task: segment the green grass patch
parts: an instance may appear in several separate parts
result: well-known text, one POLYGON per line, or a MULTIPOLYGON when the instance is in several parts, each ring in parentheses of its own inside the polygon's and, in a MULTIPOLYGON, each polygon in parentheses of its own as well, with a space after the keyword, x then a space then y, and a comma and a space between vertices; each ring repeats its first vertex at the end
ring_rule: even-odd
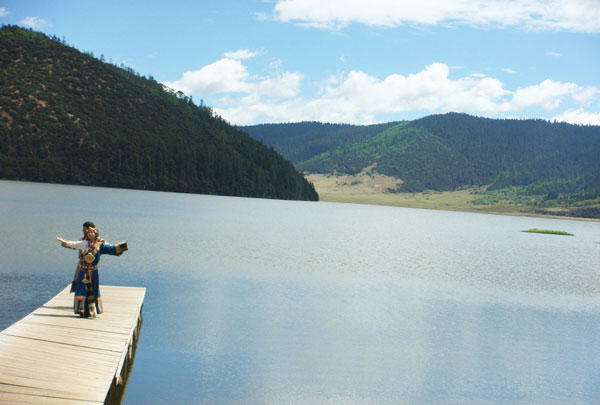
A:
POLYGON ((480 187, 470 191, 472 195, 478 196, 471 201, 473 205, 494 205, 501 202, 505 202, 511 205, 535 205, 539 204, 544 200, 544 196, 540 195, 526 195, 522 187, 510 187, 502 189, 490 190, 480 187))
POLYGON ((564 231, 548 230, 534 228, 532 229, 521 231, 523 232, 536 233, 547 234, 558 235, 573 236, 575 235, 564 231))

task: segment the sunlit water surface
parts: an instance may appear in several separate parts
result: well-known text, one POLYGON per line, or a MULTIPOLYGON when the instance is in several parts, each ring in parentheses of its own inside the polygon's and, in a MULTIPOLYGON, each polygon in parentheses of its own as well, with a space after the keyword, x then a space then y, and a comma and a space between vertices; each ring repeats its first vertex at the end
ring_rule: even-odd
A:
POLYGON ((59 247, 54 235, 78 239, 83 221, 94 220, 104 238, 115 243, 127 239, 131 248, 123 257, 103 257, 99 270, 102 285, 146 286, 143 326, 134 366, 124 400, 124 404, 253 403, 600 403, 600 222, 591 222, 488 215, 346 204, 296 202, 23 183, 0 181, 0 329, 7 327, 55 295, 71 280, 76 260, 75 252, 59 247), (572 232, 573 237, 524 233, 520 231, 534 227, 572 232))

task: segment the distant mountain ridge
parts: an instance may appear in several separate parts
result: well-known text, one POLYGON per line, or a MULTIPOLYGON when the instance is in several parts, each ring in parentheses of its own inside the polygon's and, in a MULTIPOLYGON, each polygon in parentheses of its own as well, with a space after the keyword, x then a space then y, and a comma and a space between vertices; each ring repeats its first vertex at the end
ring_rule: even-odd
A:
POLYGON ((279 124, 265 124, 239 127, 247 132, 256 139, 274 148, 295 164, 303 162, 328 151, 343 143, 358 142, 369 138, 397 124, 397 122, 382 124, 362 126, 347 124, 335 124, 315 122, 300 122, 302 123, 279 124))
POLYGON ((492 189, 516 186, 531 194, 543 194, 550 198, 592 199, 600 197, 600 126, 580 126, 563 123, 553 123, 541 120, 490 119, 455 113, 428 116, 417 120, 363 127, 309 123, 274 124, 240 127, 252 136, 279 151, 301 170, 312 173, 336 173, 355 174, 374 163, 378 173, 399 178, 404 182, 398 191, 451 190, 474 186, 488 186, 492 189), (315 144, 324 145, 320 150, 315 144))
POLYGON ((3 26, 0 30, 0 178, 4 179, 210 194, 287 199, 318 200, 315 189, 292 164, 275 151, 233 127, 204 105, 197 106, 191 98, 168 90, 152 78, 141 77, 130 69, 116 67, 66 45, 55 37, 50 38, 40 33, 14 26, 3 26))

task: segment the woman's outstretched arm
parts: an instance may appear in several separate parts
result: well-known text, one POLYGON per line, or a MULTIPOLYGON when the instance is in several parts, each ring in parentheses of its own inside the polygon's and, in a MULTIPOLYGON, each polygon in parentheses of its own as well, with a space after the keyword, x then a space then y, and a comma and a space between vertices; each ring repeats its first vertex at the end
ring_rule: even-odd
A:
POLYGON ((67 247, 67 241, 63 239, 57 235, 56 238, 61 244, 63 247, 67 247))
POLYGON ((84 249, 87 244, 87 241, 83 240, 77 241, 69 241, 62 238, 56 235, 56 239, 60 242, 63 247, 74 249, 78 249, 80 250, 84 249))

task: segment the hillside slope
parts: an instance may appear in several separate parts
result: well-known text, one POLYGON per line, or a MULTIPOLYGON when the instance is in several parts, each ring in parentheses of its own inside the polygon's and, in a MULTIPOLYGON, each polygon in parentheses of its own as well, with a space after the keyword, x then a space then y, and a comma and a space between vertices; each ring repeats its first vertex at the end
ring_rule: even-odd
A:
POLYGON ((183 192, 288 199, 318 200, 314 187, 291 164, 275 151, 228 124, 208 107, 195 105, 192 99, 169 91, 152 78, 141 77, 129 69, 119 68, 65 45, 60 40, 14 26, 4 26, 0 31, 0 178, 5 179, 183 192))
POLYGON ((296 149, 304 152, 306 141, 299 135, 295 146, 286 134, 301 128, 304 124, 280 124, 278 128, 270 128, 271 132, 280 131, 281 137, 264 138, 259 126, 243 128, 258 139, 268 139, 267 144, 280 151, 294 163, 298 169, 311 173, 334 174, 357 174, 367 167, 374 166, 377 173, 395 177, 402 181, 397 191, 452 190, 475 186, 488 186, 492 189, 520 186, 524 192, 546 196, 551 199, 558 198, 592 199, 600 197, 600 126, 581 126, 537 120, 498 120, 475 117, 464 114, 449 113, 391 125, 379 131, 364 131, 362 136, 358 135, 359 129, 354 128, 352 134, 344 133, 343 127, 335 137, 323 130, 320 142, 329 145, 327 149, 311 156, 299 156, 293 153, 296 149))
POLYGON ((363 141, 397 124, 397 122, 364 126, 345 124, 334 124, 315 122, 302 122, 290 124, 264 124, 238 127, 250 134, 256 139, 268 145, 273 147, 293 163, 299 163, 332 149, 343 143, 363 141))

